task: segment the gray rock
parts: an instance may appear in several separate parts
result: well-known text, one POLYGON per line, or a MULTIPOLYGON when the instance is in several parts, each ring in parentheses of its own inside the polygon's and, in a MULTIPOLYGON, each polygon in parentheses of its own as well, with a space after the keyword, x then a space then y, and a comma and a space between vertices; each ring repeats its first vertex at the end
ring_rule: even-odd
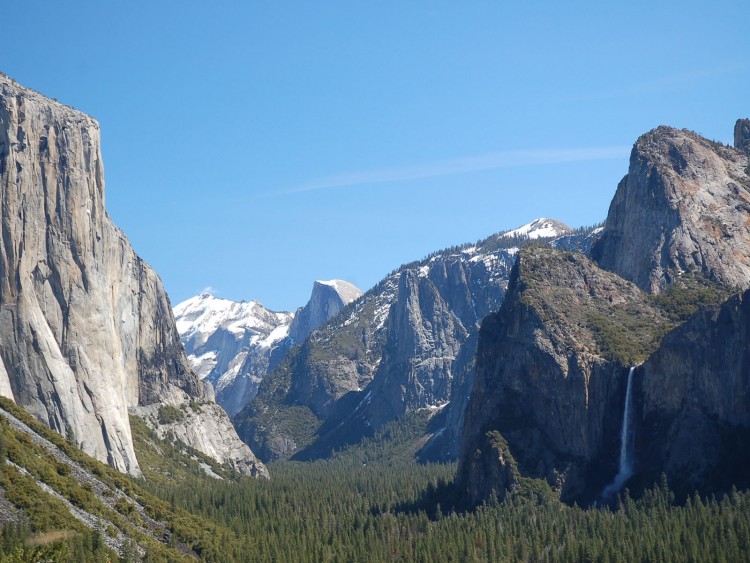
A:
POLYGON ((206 402, 202 403, 193 402, 181 408, 182 418, 177 422, 159 423, 159 404, 132 408, 131 413, 142 418, 162 439, 170 434, 185 444, 232 468, 243 475, 268 478, 269 474, 267 468, 256 459, 252 451, 238 437, 229 419, 221 407, 214 403, 206 402))
POLYGON ((521 249, 502 308, 483 321, 478 344, 475 379, 465 417, 457 480, 473 504, 485 501, 494 493, 503 494, 494 476, 505 474, 497 464, 497 448, 492 446, 495 431, 507 441, 509 451, 522 475, 546 479, 566 499, 580 499, 600 491, 616 469, 619 431, 629 364, 639 359, 617 357, 631 349, 641 350, 644 358, 653 338, 667 322, 635 285, 601 269, 583 255, 537 246, 521 249), (612 341, 602 335, 617 335, 612 341))
POLYGON ((735 125, 734 132, 734 147, 748 155, 750 155, 750 119, 738 119, 735 125))
POLYGON ((123 233, 113 225, 104 208, 104 185, 99 126, 92 118, 22 87, 5 76, 0 76, 0 360, 0 390, 58 432, 69 435, 85 452, 122 470, 139 475, 128 419, 128 408, 164 402, 176 404, 193 398, 204 400, 204 388, 189 366, 176 329, 171 307, 158 276, 133 250, 123 233))
POLYGON ((362 295, 362 291, 352 284, 342 280, 332 280, 328 281, 315 281, 313 287, 310 299, 306 305, 297 311, 289 329, 289 337, 293 344, 302 344, 311 332, 321 326, 336 315, 345 306, 362 295))
POLYGON ((662 126, 640 137, 633 148, 628 175, 620 182, 610 207, 603 234, 590 253, 600 266, 636 283, 641 288, 652 293, 660 293, 681 272, 697 272, 725 285, 743 288, 750 286, 750 178, 748 174, 748 156, 740 151, 703 138, 692 132, 662 126))

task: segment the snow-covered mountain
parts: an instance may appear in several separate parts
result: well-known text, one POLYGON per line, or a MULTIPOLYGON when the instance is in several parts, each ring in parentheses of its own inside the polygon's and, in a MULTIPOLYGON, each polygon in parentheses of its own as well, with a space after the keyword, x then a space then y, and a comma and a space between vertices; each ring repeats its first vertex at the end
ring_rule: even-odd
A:
POLYGON ((546 218, 539 218, 516 229, 503 233, 502 238, 524 237, 533 240, 543 238, 556 238, 573 232, 573 229, 564 223, 557 220, 546 218))
POLYGON ((231 416, 243 408, 256 395, 261 379, 283 359, 294 344, 302 343, 309 333, 337 314, 342 308, 362 294, 357 287, 343 280, 315 281, 310 300, 295 313, 270 311, 257 301, 234 301, 217 297, 206 292, 178 304, 174 309, 177 328, 191 364, 198 375, 213 385, 217 401, 231 416))
POLYGON ((174 309, 178 332, 188 355, 188 360, 201 379, 209 381, 215 389, 217 402, 231 415, 238 411, 255 396, 259 384, 264 375, 278 363, 288 349, 284 345, 294 314, 289 312, 275 312, 267 309, 257 301, 234 301, 217 297, 209 293, 203 293, 177 305, 174 309))

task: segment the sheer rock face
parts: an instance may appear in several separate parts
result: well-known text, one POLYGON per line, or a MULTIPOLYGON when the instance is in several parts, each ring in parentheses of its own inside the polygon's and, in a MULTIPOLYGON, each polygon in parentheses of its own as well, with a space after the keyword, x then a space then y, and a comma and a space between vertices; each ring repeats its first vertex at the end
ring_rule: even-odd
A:
POLYGON ((124 235, 112 223, 104 209, 104 184, 98 125, 92 118, 22 87, 0 75, 0 360, 0 391, 58 431, 71 436, 85 452, 123 471, 139 474, 128 421, 128 408, 159 402, 179 403, 190 398, 204 399, 203 386, 188 365, 176 329, 169 302, 157 274, 136 255, 124 235))
POLYGON ((255 400, 235 418, 240 434, 262 458, 273 459, 295 455, 305 459, 327 456, 332 450, 357 441, 398 416, 418 408, 444 405, 450 398, 453 373, 462 370, 455 360, 469 361, 470 357, 459 356, 458 352, 471 333, 477 333, 480 319, 499 306, 516 249, 498 248, 494 238, 485 246, 446 250, 422 261, 404 266, 387 277, 325 325, 311 333, 303 345, 292 351, 288 359, 265 379, 255 400), (288 424, 295 417, 306 422, 288 424))
POLYGON ((683 494, 692 494, 696 489, 707 493, 729 489, 733 484, 744 488, 750 484, 747 469, 750 462, 750 322, 750 291, 731 298, 722 305, 697 312, 684 324, 665 336, 660 347, 639 369, 637 375, 636 470, 641 473, 643 482, 653 482, 664 471, 672 488, 683 494))
MULTIPOLYGON (((421 277, 413 271, 407 270, 400 276, 397 302, 393 305, 388 322, 388 337, 384 354, 371 387, 373 400, 363 407, 368 414, 367 419, 376 427, 401 416, 407 412, 421 407, 441 405, 449 401, 452 377, 452 366, 462 343, 467 339, 468 331, 452 311, 460 311, 460 307, 451 308, 433 281, 426 277, 421 277)), ((471 306, 471 296, 467 294, 467 286, 463 284, 461 304, 471 306)), ((460 277, 464 272, 456 272, 460 277)))
MULTIPOLYGON (((619 185, 610 207, 602 236, 590 253, 600 266, 636 283, 641 288, 652 293, 660 293, 670 282, 671 276, 684 271, 697 271, 725 285, 746 288, 750 285, 750 176, 748 172, 748 155, 738 150, 705 139, 692 132, 662 126, 640 137, 636 143, 631 155, 629 172, 619 185)), ((735 129, 735 138, 738 148, 747 149, 746 123, 740 122, 735 129)))
POLYGON ((750 119, 738 119, 735 125, 734 134, 734 144, 735 148, 743 152, 750 157, 750 119))
POLYGON ((580 249, 598 235, 593 229, 576 232, 556 221, 542 219, 508 233, 498 233, 474 244, 442 250, 423 260, 402 266, 346 308, 327 324, 312 332, 303 345, 291 351, 290 357, 265 379, 255 400, 234 419, 240 434, 263 459, 295 456, 299 459, 325 457, 335 450, 369 436, 385 424, 415 409, 428 408, 441 415, 432 420, 430 441, 419 455, 426 459, 455 459, 458 455, 463 417, 473 379, 473 362, 480 322, 485 316, 499 308, 519 246, 533 239, 580 249))
POLYGON ((619 433, 628 369, 624 362, 607 359, 593 330, 592 315, 602 318, 619 311, 646 319, 648 324, 657 325, 666 321, 647 302, 643 293, 633 284, 599 268, 585 256, 542 247, 527 247, 520 252, 503 305, 497 313, 488 316, 482 324, 477 352, 475 381, 465 416, 462 450, 459 460, 458 479, 474 503, 488 500, 495 491, 501 498, 505 491, 492 475, 506 475, 507 455, 497 456, 496 432, 507 440, 508 450, 523 475, 544 478, 561 490, 564 499, 594 496, 616 472, 619 433))
POLYGON ((351 283, 341 280, 332 280, 330 281, 315 281, 310 299, 307 304, 296 312, 289 330, 289 337, 293 343, 299 344, 303 342, 312 331, 321 326, 341 311, 345 306, 358 298, 362 295, 362 291, 351 283))

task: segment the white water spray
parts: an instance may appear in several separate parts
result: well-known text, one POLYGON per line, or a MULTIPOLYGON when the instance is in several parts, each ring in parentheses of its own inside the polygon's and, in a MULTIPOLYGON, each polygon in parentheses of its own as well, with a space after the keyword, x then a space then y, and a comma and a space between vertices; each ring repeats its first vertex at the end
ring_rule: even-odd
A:
POLYGON ((632 380, 635 366, 630 368, 628 376, 626 392, 625 403, 621 433, 621 441, 619 470, 612 483, 606 487, 602 493, 602 497, 606 499, 611 497, 621 489, 624 484, 633 472, 633 455, 632 432, 632 380))

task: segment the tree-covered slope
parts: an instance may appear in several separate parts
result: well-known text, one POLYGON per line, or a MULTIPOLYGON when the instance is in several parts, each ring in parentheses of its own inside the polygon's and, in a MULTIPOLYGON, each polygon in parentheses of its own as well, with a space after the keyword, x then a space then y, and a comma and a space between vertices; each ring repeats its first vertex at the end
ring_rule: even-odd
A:
MULTIPOLYGON (((229 533, 207 520, 194 516, 170 503, 169 497, 159 498, 147 492, 133 479, 90 457, 7 399, 0 398, 0 523, 3 528, 3 553, 20 561, 95 561, 118 560, 177 561, 198 558, 221 560, 224 549, 219 541, 229 533)), ((179 477, 174 467, 181 467, 183 471, 207 475, 206 467, 228 476, 236 474, 230 468, 219 466, 210 458, 196 451, 186 456, 182 447, 169 451, 153 442, 160 452, 159 465, 174 478, 179 477), (166 462, 168 452, 175 462, 171 465, 166 462)), ((136 420, 134 426, 139 438, 148 432, 145 424, 136 420)), ((149 463, 154 460, 145 455, 144 460, 149 463)))

